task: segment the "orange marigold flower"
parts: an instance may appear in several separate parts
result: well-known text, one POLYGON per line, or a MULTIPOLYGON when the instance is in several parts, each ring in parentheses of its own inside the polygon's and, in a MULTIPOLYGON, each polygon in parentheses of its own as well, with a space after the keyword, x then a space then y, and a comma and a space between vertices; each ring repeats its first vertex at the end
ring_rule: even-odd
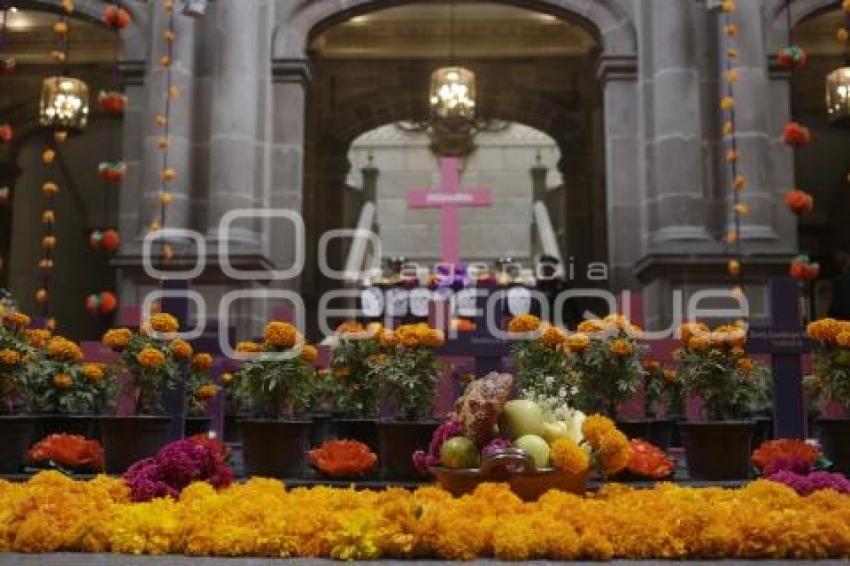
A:
POLYGON ((586 472, 589 467, 589 455, 576 442, 568 438, 562 438, 557 440, 552 444, 550 456, 553 464, 558 468, 574 475, 578 475, 586 472))
POLYGON ((567 336, 565 340, 565 345, 571 350, 575 352, 584 352, 590 345, 591 340, 588 335, 582 332, 577 332, 567 336))
POLYGON ((57 336, 49 339, 47 346, 47 352, 49 357, 59 360, 78 361, 84 357, 81 349, 76 343, 61 336, 57 336))
POLYGON ((631 341, 624 339, 616 339, 611 342, 609 347, 609 351, 613 354, 620 357, 625 357, 631 355, 634 351, 634 346, 631 341))
POLYGON ((28 344, 35 348, 41 348, 45 346, 52 336, 52 334, 49 330, 43 329, 27 329, 25 332, 25 337, 28 344))
POLYGON ((22 354, 16 350, 8 348, 3 348, 5 349, 0 350, 0 364, 8 366, 15 365, 21 362, 22 354))
POLYGON ((136 355, 136 359, 139 364, 146 368, 153 369, 157 369, 163 366, 166 360, 165 355, 158 349, 151 347, 145 347, 136 355))
POLYGON ((341 366, 333 369, 333 375, 336 379, 340 380, 344 379, 350 375, 351 371, 348 366, 341 366))
POLYGON ((684 323, 679 327, 678 336, 683 343, 687 344, 694 335, 707 335, 710 333, 708 326, 703 323, 684 323))
POLYGON ((219 380, 222 385, 229 385, 234 381, 235 377, 233 373, 229 372, 225 372, 219 375, 219 380))
POLYGON ((594 414, 587 417, 582 424, 582 434, 592 448, 598 448, 601 444, 603 439, 612 432, 617 430, 614 422, 607 417, 599 414, 594 414))
POLYGON ((744 357, 737 360, 736 364, 736 368, 741 375, 747 376, 751 375, 755 369, 756 365, 755 361, 751 358, 747 357, 744 357))
POLYGON ((83 365, 82 371, 83 375, 89 382, 96 383, 100 382, 104 377, 104 371, 100 364, 88 363, 83 365))
POLYGON ((52 381, 55 388, 63 391, 67 391, 73 387, 73 379, 71 375, 67 373, 61 373, 54 376, 52 381))
POLYGON ((27 327, 30 323, 30 317, 23 313, 15 311, 16 312, 11 312, 4 315, 3 319, 5 323, 11 326, 23 328, 23 327, 27 327))
POLYGON ((261 344, 251 341, 243 341, 237 343, 235 351, 241 353, 259 353, 263 351, 263 347, 261 344))
POLYGON ((615 429, 607 434, 602 440, 598 449, 598 456, 604 475, 609 476, 620 472, 626 468, 629 462, 630 451, 628 438, 620 431, 615 429))
POLYGON ((553 325, 546 323, 540 338, 540 343, 544 346, 551 348, 555 348, 565 342, 566 336, 563 330, 553 325))
POLYGON ((318 356, 318 351, 316 347, 308 344, 303 347, 300 353, 300 358, 305 362, 309 364, 313 363, 317 360, 318 356))
POLYGON ((850 349, 850 331, 845 330, 838 333, 836 337, 836 342, 839 347, 847 349, 850 349))
POLYGON ((187 342, 181 339, 176 339, 171 342, 171 351, 175 358, 180 359, 186 359, 190 358, 193 354, 193 349, 191 345, 187 342))
POLYGON ((102 339, 102 343, 114 351, 121 351, 127 347, 131 341, 132 335, 131 331, 126 328, 110 329, 105 333, 102 339))
POLYGON ((295 327, 290 323, 278 321, 271 321, 266 326, 264 332, 264 339, 270 345, 277 348, 291 348, 299 341, 299 334, 295 327))
POLYGON ((407 348, 413 348, 420 345, 420 334, 414 325, 400 325, 394 332, 398 344, 407 348))
POLYGON ((842 323, 832 318, 824 318, 810 323, 807 327, 807 334, 809 338, 824 344, 834 344, 838 335, 843 329, 842 323))
POLYGON ((665 369, 663 373, 664 379, 669 382, 674 382, 678 379, 678 375, 676 371, 672 369, 665 369))
POLYGON ((377 462, 377 457, 365 444, 352 440, 333 440, 325 442, 320 448, 309 451, 310 463, 326 475, 344 477, 365 475, 373 469, 377 462))
POLYGON ((192 366, 196 371, 205 372, 209 371, 212 367, 213 363, 213 357, 208 353, 198 353, 193 357, 192 362, 192 366))
POLYGON ((692 336, 688 342, 688 349, 695 352, 701 352, 706 350, 711 347, 711 340, 709 336, 700 336, 692 336))
POLYGON ((207 383, 202 385, 197 389, 195 394, 198 399, 204 401, 209 401, 217 395, 219 391, 219 387, 216 385, 211 383, 207 383))
POLYGON ((509 323, 508 328, 509 332, 519 334, 533 332, 537 331, 541 324, 541 320, 536 316, 529 314, 521 314, 512 319, 509 323))
POLYGON ((590 334, 596 334, 602 332, 606 330, 605 325, 601 320, 595 319, 589 319, 583 321, 578 325, 577 330, 579 333, 590 334))
POLYGON ((154 331, 165 334, 172 334, 178 332, 179 328, 179 322, 173 315, 166 313, 157 313, 150 317, 149 324, 154 331))
POLYGON ((441 348, 445 343, 445 336, 442 330, 431 328, 429 328, 422 338, 422 344, 427 347, 432 348, 441 348))
POLYGON ((381 346, 386 348, 390 348, 394 347, 398 345, 398 339, 394 332, 390 330, 385 329, 380 332, 377 338, 378 342, 381 346))
POLYGON ((364 332, 364 328, 363 325, 355 321, 347 321, 342 323, 337 327, 336 332, 339 334, 358 334, 364 332))

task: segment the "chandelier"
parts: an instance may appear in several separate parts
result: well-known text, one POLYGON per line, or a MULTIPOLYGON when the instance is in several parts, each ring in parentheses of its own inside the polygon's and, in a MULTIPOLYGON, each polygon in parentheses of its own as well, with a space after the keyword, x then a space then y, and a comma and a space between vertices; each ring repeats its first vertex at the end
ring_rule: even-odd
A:
POLYGON ((457 66, 437 68, 431 75, 430 96, 431 116, 436 119, 448 119, 459 118, 470 120, 474 118, 475 114, 476 79, 473 72, 465 68, 457 66))
POLYGON ((826 81, 826 103, 829 121, 835 125, 844 126, 850 126, 850 64, 837 69, 828 75, 826 81))
POLYGON ((39 114, 39 121, 42 126, 59 129, 75 130, 79 131, 86 127, 89 113, 89 89, 87 84, 79 79, 63 76, 55 76, 44 79, 41 91, 39 114))

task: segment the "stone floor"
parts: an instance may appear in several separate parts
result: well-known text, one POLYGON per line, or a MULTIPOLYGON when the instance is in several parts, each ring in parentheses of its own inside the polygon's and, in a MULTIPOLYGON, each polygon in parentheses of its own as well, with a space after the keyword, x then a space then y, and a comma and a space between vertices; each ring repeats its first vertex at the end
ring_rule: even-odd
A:
MULTIPOLYGON (((148 557, 103 554, 93 555, 64 553, 45 555, 0 554, 0 566, 206 566, 305 566, 320 565, 335 566, 344 563, 327 560, 306 559, 288 560, 279 560, 255 558, 234 559, 224 558, 195 558, 172 556, 148 557)), ((786 560, 788 561, 693 561, 686 564, 722 565, 729 566, 756 564, 816 565, 820 566, 835 565, 847 565, 847 560, 819 561, 786 560)), ((610 563, 625 566, 633 564, 643 566, 661 565, 666 566, 683 562, 661 561, 614 561, 610 563)), ((426 566, 444 564, 459 564, 440 561, 423 561, 380 561, 381 565, 402 564, 414 564, 418 566, 426 566)), ((497 563, 493 560, 479 560, 460 564, 480 566, 497 563)), ((533 561, 524 563, 535 566, 544 566, 557 563, 548 561, 533 561)), ((570 564, 593 566, 600 564, 599 562, 574 562, 570 564)))

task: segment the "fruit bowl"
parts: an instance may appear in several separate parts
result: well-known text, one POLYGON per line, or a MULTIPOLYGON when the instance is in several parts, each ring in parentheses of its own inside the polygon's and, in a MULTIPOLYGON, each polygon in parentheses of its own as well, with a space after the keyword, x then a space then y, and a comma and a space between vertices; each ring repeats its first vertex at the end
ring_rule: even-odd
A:
POLYGON ((516 495, 526 501, 534 501, 551 489, 565 491, 580 495, 584 493, 588 477, 587 472, 576 476, 556 468, 537 469, 531 457, 524 451, 514 448, 508 448, 496 452, 483 459, 479 468, 459 468, 431 467, 430 471, 441 487, 457 497, 471 492, 481 483, 496 482, 507 483, 516 495))

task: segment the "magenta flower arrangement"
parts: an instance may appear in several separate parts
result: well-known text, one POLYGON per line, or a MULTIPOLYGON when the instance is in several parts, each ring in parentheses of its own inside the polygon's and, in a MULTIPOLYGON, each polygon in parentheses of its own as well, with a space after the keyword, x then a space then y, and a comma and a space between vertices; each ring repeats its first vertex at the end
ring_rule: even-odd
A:
POLYGON ((803 474, 788 470, 780 470, 767 477, 769 480, 787 485, 796 491, 799 495, 806 496, 819 490, 828 489, 832 489, 843 494, 850 494, 850 481, 846 477, 839 473, 832 473, 824 471, 814 471, 810 473, 803 474))
POLYGON ((131 492, 131 499, 135 502, 142 502, 164 497, 178 498, 183 489, 194 481, 205 481, 217 489, 229 486, 233 480, 233 472, 227 464, 226 450, 216 441, 208 439, 201 440, 193 438, 171 443, 162 448, 154 457, 141 460, 129 468, 123 477, 131 492))

